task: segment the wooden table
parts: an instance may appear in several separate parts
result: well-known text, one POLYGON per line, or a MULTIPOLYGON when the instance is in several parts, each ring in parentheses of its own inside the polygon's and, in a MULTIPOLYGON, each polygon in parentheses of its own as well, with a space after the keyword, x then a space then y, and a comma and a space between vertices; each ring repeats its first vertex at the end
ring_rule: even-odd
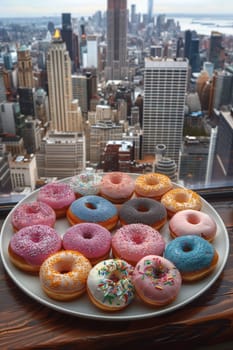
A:
POLYGON ((60 349, 124 349, 128 348, 137 349, 154 349, 158 346, 165 345, 171 345, 173 349, 179 346, 188 346, 190 350, 197 345, 210 345, 233 340, 233 197, 223 198, 212 197, 206 200, 215 208, 222 218, 227 228, 230 239, 230 254, 224 270, 214 284, 203 294, 192 302, 177 311, 158 317, 134 321, 99 321, 75 317, 60 313, 40 304, 23 293, 14 283, 6 273, 0 261, 0 349, 60 349))

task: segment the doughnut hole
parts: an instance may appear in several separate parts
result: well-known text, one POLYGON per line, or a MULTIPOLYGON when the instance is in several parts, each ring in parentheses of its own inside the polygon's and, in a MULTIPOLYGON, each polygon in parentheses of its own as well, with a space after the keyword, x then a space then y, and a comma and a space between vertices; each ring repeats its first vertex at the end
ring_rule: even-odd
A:
POLYGON ((118 274, 115 270, 114 273, 113 271, 109 277, 109 281, 110 280, 115 283, 119 282, 120 278, 119 272, 118 274))
POLYGON ((90 209, 94 210, 98 208, 97 207, 95 204, 87 202, 86 204, 85 202, 85 206, 90 209))
POLYGON ((198 215, 193 214, 189 214, 187 218, 187 221, 191 224, 195 225, 200 223, 200 219, 196 216, 198 215))
POLYGON ((144 206, 140 206, 136 208, 138 212, 147 212, 149 209, 144 206))
POLYGON ((182 248, 183 252, 189 252, 193 250, 193 246, 190 244, 187 243, 183 244, 182 248))
POLYGON ((187 202, 188 202, 189 198, 189 197, 186 193, 182 192, 178 193, 175 195, 175 201, 182 203, 187 202))
POLYGON ((150 177, 146 179, 146 184, 152 186, 160 184, 159 183, 158 179, 154 177, 150 177))
POLYGON ((120 178, 119 174, 112 174, 110 178, 110 179, 112 183, 117 185, 118 184, 121 182, 121 176, 120 178))
POLYGON ((67 259, 62 261, 58 261, 54 266, 55 273, 56 272, 60 274, 66 274, 71 273, 74 267, 74 262, 72 258, 67 258, 67 259))
POLYGON ((84 232, 83 234, 83 238, 86 239, 92 239, 93 238, 93 234, 92 233, 87 231, 88 232, 84 232))
POLYGON ((133 244, 134 243, 138 245, 143 243, 143 239, 140 234, 134 234, 132 237, 133 244))

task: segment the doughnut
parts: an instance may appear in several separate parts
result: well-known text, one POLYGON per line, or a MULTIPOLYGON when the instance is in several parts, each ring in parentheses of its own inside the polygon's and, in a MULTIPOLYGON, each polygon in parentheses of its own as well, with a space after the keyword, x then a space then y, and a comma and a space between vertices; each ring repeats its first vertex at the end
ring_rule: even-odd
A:
POLYGON ((63 250, 52 255, 45 260, 41 266, 39 274, 41 288, 50 298, 61 301, 66 301, 74 299, 82 295, 86 290, 86 283, 89 271, 91 270, 91 264, 87 258, 77 251, 63 250))
POLYGON ((128 306, 133 300, 135 295, 135 291, 134 286, 132 282, 133 267, 126 262, 122 260, 116 259, 107 259, 97 264, 93 267, 89 273, 87 281, 87 293, 92 303, 97 307, 103 310, 112 311, 116 311, 121 310, 128 306))
POLYGON ((34 273, 38 273, 41 265, 46 258, 52 254, 58 251, 62 248, 62 241, 55 229, 45 225, 31 225, 33 226, 28 226, 21 229, 15 234, 12 237, 9 243, 8 248, 9 257, 12 263, 18 268, 26 272, 34 273))
POLYGON ((143 257, 147 255, 163 255, 165 247, 165 241, 161 234, 150 226, 142 224, 130 224, 122 227, 118 229, 115 233, 112 238, 112 252, 114 257, 122 259, 135 266, 138 261, 143 257))
POLYGON ((137 294, 142 301, 147 304, 151 306, 162 306, 167 305, 173 302, 176 298, 180 290, 182 281, 181 275, 179 271, 172 262, 162 257, 154 255, 149 255, 144 257, 139 261, 135 267, 133 274, 133 281, 135 288, 137 294))
POLYGON ((54 210, 56 214, 56 218, 66 217, 66 212, 71 203, 76 199, 74 192, 68 184, 60 182, 52 182, 45 185, 39 189, 37 199, 51 206, 54 210))
POLYGON ((148 198, 144 198, 135 198, 131 199, 124 203, 122 205, 118 212, 121 225, 123 225, 135 223, 139 223, 146 224, 158 230, 166 223, 167 219, 167 213, 165 207, 159 202, 155 200, 148 198))
POLYGON ((81 223, 73 226, 68 229, 65 233, 63 237, 63 248, 67 250, 71 250, 78 251, 88 258, 92 265, 93 265, 102 260, 108 259, 111 247, 111 235, 109 231, 103 227, 98 224, 92 223, 81 223))
POLYGON ((87 172, 76 175, 71 178, 70 185, 74 192, 76 196, 76 199, 83 196, 88 195, 98 195, 100 191, 102 176, 96 173, 92 173, 87 171, 87 172))
POLYGON ((130 199, 132 196, 134 192, 134 181, 131 176, 125 173, 121 172, 112 172, 105 174, 102 179, 102 182, 100 191, 100 195, 115 204, 121 204, 130 199))
POLYGON ((165 207, 167 209, 168 217, 172 217, 176 212, 183 210, 190 209, 197 210, 201 210, 202 204, 201 197, 195 192, 191 190, 183 188, 176 188, 169 191, 161 197, 161 202, 165 207))
POLYGON ((147 197, 152 198, 158 200, 160 200, 163 194, 164 194, 168 191, 173 187, 172 183, 169 177, 163 174, 157 173, 149 173, 147 174, 140 175, 136 178, 135 183, 135 192, 136 196, 141 197, 147 197))
POLYGON ((218 260, 218 254, 213 245, 201 237, 193 235, 187 235, 185 236, 180 236, 169 242, 165 249, 164 257, 173 262, 180 272, 182 276, 182 280, 185 281, 191 282, 199 280, 203 278, 212 272, 215 268, 217 264, 218 260))
POLYGON ((113 229, 116 225, 118 221, 118 213, 116 207, 109 201, 99 196, 93 195, 88 195, 90 196, 85 196, 77 199, 71 204, 67 212, 67 218, 71 225, 74 225, 78 223, 82 223, 87 222, 96 223, 104 227, 109 230, 113 229))
POLYGON ((13 229, 16 232, 22 228, 25 227, 33 225, 41 224, 51 226, 49 227, 54 227, 56 219, 56 215, 53 209, 48 205, 46 203, 40 202, 34 201, 36 202, 32 202, 22 203, 17 206, 13 212, 11 221, 13 229))
POLYGON ((190 235, 197 235, 202 237, 210 242, 212 242, 215 237, 217 231, 217 227, 216 223, 213 218, 209 215, 203 212, 190 209, 186 209, 188 210, 183 210, 178 212, 170 219, 169 226, 170 233, 172 238, 174 238, 185 235, 189 234, 190 235))

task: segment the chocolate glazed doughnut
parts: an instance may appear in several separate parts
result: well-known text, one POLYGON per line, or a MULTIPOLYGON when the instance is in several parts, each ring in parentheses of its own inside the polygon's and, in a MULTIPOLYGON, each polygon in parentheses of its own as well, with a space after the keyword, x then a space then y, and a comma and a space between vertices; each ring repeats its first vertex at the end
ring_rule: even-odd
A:
POLYGON ((130 224, 135 223, 139 223, 146 224, 158 230, 166 223, 167 217, 166 210, 164 206, 159 202, 155 200, 148 198, 134 198, 129 200, 123 204, 119 210, 119 218, 122 225, 130 224))

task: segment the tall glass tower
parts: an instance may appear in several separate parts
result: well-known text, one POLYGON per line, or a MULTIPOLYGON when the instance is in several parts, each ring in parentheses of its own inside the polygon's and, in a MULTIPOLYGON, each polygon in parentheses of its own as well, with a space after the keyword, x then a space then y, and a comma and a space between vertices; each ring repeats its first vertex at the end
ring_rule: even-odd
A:
POLYGON ((148 16, 148 23, 152 22, 153 18, 153 0, 148 0, 148 14, 147 12, 148 16))
POLYGON ((128 19, 127 0, 108 0, 107 11, 107 61, 105 73, 106 75, 106 80, 121 80, 128 76, 127 50, 127 25, 128 19))

